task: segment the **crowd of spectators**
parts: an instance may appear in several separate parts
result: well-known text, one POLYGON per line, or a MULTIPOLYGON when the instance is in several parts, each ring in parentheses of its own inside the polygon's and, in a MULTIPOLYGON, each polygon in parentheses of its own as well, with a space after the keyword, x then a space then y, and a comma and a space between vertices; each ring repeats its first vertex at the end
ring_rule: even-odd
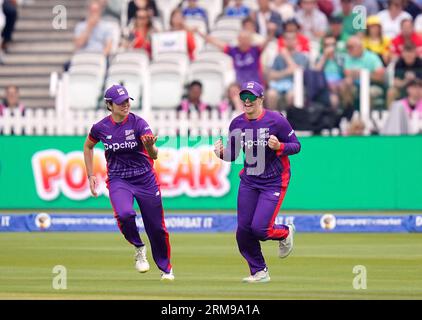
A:
MULTIPOLYGON (((335 119, 329 122, 334 126, 338 126, 342 117, 351 118, 354 110, 359 109, 360 70, 368 70, 370 77, 370 104, 372 109, 389 110, 392 106, 403 105, 407 113, 418 112, 422 115, 419 101, 413 100, 419 98, 409 93, 420 84, 422 77, 422 0, 256 0, 256 7, 248 7, 250 1, 234 0, 224 0, 218 19, 225 16, 239 19, 242 23, 236 41, 232 43, 212 35, 213 26, 216 22, 198 0, 182 0, 166 17, 155 0, 131 0, 127 8, 127 27, 122 28, 117 50, 144 49, 152 60, 152 35, 165 31, 186 31, 187 53, 190 61, 194 62, 199 51, 198 38, 202 39, 206 45, 212 45, 232 58, 236 81, 226 88, 226 94, 219 105, 208 105, 201 101, 202 83, 196 80, 186 84, 186 92, 180 99, 178 110, 187 111, 194 109, 198 111, 216 109, 222 111, 230 110, 236 112, 241 112, 241 103, 237 97, 239 86, 245 80, 257 80, 265 86, 266 107, 274 110, 285 111, 295 107, 294 74, 302 69, 305 86, 304 107, 310 110, 324 109, 324 113, 335 119), (205 30, 188 24, 186 20, 192 18, 203 20, 206 26, 205 30), (408 98, 409 103, 398 102, 408 98)), ((75 52, 102 52, 108 59, 113 51, 113 32, 106 22, 113 18, 121 25, 121 1, 107 0, 90 0, 85 20, 77 24, 74 33, 75 52)), ((3 10, 6 15, 3 31, 2 49, 6 49, 11 39, 10 31, 16 18, 7 11, 17 1, 3 0, 3 10)))

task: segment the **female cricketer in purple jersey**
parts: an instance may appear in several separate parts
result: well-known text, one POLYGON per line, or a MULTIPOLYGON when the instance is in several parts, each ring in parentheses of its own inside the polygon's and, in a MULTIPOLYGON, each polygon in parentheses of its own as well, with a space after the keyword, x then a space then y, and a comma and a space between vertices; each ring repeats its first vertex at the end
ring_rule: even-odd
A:
POLYGON ((112 114, 93 125, 84 145, 84 158, 92 195, 97 196, 96 190, 98 185, 96 177, 93 173, 93 149, 97 142, 101 141, 104 145, 108 176, 107 183, 111 204, 120 229, 127 241, 135 246, 135 267, 141 273, 149 271, 149 264, 146 257, 146 247, 140 237, 135 220, 136 213, 132 206, 135 197, 141 212, 145 230, 150 241, 153 257, 155 262, 162 273, 161 280, 175 280, 170 261, 170 249, 169 236, 165 226, 161 194, 153 166, 153 159, 157 158, 158 150, 155 144, 157 138, 153 135, 149 126, 145 120, 130 112, 130 98, 126 89, 119 85, 114 85, 105 91, 105 100, 107 108, 112 114))
POLYGON ((288 156, 300 152, 301 146, 292 128, 286 119, 278 112, 263 109, 263 88, 259 83, 252 81, 243 83, 241 88, 240 97, 243 102, 245 112, 232 120, 229 129, 230 133, 225 149, 220 138, 215 144, 215 152, 217 156, 226 161, 234 161, 238 157, 241 147, 245 154, 244 168, 240 173, 240 183, 238 195, 238 225, 236 236, 239 250, 249 265, 251 276, 243 279, 244 282, 267 282, 271 279, 261 250, 260 241, 279 240, 279 257, 284 258, 289 255, 293 247, 293 236, 295 229, 293 225, 276 225, 275 220, 286 192, 290 178, 290 165, 288 156))

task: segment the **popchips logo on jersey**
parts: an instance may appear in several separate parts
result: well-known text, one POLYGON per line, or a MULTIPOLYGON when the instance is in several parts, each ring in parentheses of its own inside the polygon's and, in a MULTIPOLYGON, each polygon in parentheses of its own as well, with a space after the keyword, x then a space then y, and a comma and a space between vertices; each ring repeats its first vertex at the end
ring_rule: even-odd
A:
POLYGON ((135 141, 126 141, 123 143, 116 143, 110 144, 104 143, 104 147, 105 151, 111 150, 111 151, 115 152, 119 150, 120 149, 133 149, 138 146, 138 143, 135 141))
POLYGON ((241 141, 242 148, 243 147, 245 147, 249 149, 255 146, 261 146, 266 147, 268 144, 269 143, 265 140, 249 140, 245 141, 241 141))
POLYGON ((242 132, 241 135, 242 138, 240 143, 241 143, 242 148, 245 147, 249 149, 260 146, 261 147, 265 147, 268 145, 269 133, 269 128, 259 128, 258 132, 257 130, 258 139, 254 140, 254 130, 252 129, 246 129, 245 132, 242 132))

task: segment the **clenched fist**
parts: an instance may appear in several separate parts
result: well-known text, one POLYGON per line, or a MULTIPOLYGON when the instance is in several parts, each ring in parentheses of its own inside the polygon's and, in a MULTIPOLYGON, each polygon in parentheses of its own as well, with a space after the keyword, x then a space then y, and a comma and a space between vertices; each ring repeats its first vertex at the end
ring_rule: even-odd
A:
POLYGON ((281 144, 275 135, 271 135, 268 141, 268 146, 273 150, 278 151, 280 149, 281 145, 281 144))
POLYGON ((217 157, 221 158, 223 156, 224 150, 224 146, 221 138, 217 140, 214 145, 214 153, 215 153, 217 157))

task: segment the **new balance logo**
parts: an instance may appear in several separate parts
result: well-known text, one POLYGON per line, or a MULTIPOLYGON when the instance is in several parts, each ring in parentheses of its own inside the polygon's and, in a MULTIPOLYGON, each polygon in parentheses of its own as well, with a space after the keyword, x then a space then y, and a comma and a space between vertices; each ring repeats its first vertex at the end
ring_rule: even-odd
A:
POLYGON ((131 135, 126 137, 126 140, 135 140, 135 135, 133 134, 131 135))
POLYGON ((107 135, 109 136, 106 136, 107 141, 108 140, 112 139, 112 135, 107 135))
POLYGON ((280 193, 279 192, 275 192, 274 195, 275 196, 279 197, 280 195, 280 193))

